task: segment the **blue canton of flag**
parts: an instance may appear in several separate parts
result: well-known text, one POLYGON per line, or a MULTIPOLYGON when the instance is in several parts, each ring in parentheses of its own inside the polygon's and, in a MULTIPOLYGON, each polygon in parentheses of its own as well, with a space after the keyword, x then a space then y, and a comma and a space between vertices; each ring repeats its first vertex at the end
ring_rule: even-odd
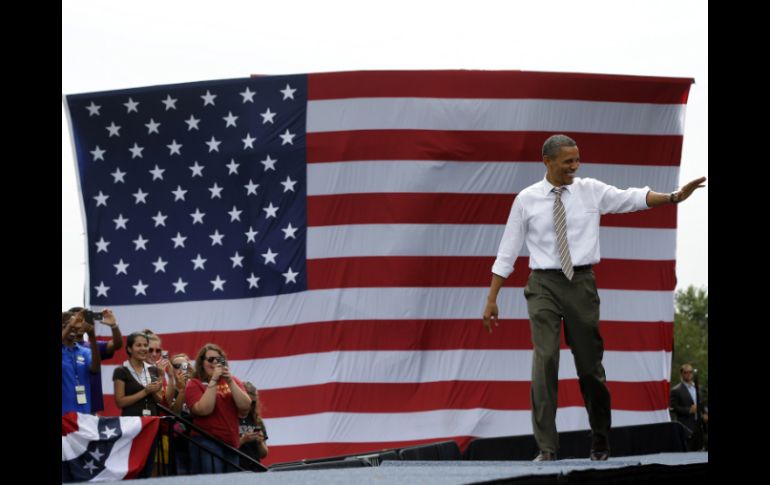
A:
MULTIPOLYGON (((88 481, 105 470, 107 458, 111 455, 114 444, 122 438, 122 431, 119 417, 99 417, 89 418, 93 421, 92 432, 91 440, 77 436, 79 441, 72 446, 79 454, 73 457, 68 456, 76 453, 67 453, 68 449, 63 451, 62 462, 62 478, 71 477, 73 481, 88 481)), ((66 419, 77 423, 78 419, 77 415, 71 415, 63 418, 63 436, 66 419)), ((74 433, 68 431, 67 436, 76 437, 74 433)), ((63 444, 71 445, 63 440, 63 444)), ((75 431, 85 431, 76 428, 75 431)))
POLYGON ((305 122, 307 83, 305 76, 271 76, 162 86, 66 96, 73 133, 83 207, 85 211, 90 303, 102 306, 254 297, 298 292, 306 289, 306 195, 305 122))

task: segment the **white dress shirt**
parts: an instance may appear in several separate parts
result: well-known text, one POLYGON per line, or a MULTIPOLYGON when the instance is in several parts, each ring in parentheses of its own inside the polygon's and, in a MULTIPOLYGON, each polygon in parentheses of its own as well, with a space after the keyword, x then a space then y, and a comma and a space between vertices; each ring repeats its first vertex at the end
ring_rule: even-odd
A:
POLYGON ((682 381, 689 393, 694 404, 696 403, 696 392, 694 384, 685 382, 686 381, 682 381))
MULTIPOLYGON (((561 269, 553 220, 553 208, 555 195, 551 190, 554 186, 544 179, 522 190, 515 198, 498 251, 497 258, 492 268, 493 273, 506 279, 513 271, 513 265, 525 240, 530 254, 529 267, 533 269, 561 269)), ((610 213, 624 213, 647 209, 646 197, 649 187, 622 190, 595 179, 575 177, 572 184, 564 186, 561 198, 566 214, 568 243, 573 266, 579 266, 598 263, 600 259, 599 237, 600 215, 610 213)))

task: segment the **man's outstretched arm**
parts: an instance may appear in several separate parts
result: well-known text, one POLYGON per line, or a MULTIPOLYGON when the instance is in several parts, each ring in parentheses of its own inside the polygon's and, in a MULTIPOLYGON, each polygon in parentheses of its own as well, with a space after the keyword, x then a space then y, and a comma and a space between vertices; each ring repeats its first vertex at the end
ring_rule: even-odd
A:
POLYGON ((661 193, 650 191, 647 193, 646 200, 648 207, 654 207, 666 204, 675 203, 679 203, 687 199, 696 189, 705 187, 704 182, 706 181, 706 177, 701 177, 684 185, 677 191, 670 193, 661 193))

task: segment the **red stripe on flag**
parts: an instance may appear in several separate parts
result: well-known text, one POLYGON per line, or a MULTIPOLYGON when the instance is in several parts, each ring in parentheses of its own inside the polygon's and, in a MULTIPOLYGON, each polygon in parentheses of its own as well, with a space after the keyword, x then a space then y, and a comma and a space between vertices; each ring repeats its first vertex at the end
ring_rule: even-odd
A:
POLYGON ((675 229, 677 226, 677 214, 676 205, 666 205, 658 207, 653 210, 644 210, 630 213, 620 214, 610 214, 602 215, 600 223, 601 227, 623 227, 675 229))
POLYGON ((337 195, 309 196, 307 207, 308 226, 319 226, 353 224, 425 223, 448 224, 505 224, 514 198, 513 194, 461 194, 423 193, 362 193, 337 195))
POLYGON ((690 85, 695 81, 690 78, 671 78, 572 73, 560 73, 513 71, 356 71, 308 74, 308 96, 309 100, 363 97, 418 97, 441 98, 485 98, 570 99, 590 101, 601 101, 664 104, 686 104, 690 85))
POLYGON ((77 417, 77 412, 71 411, 62 415, 62 430, 61 435, 65 436, 70 433, 75 432, 79 430, 78 418, 77 417))
POLYGON ((128 456, 128 472, 124 478, 135 478, 143 470, 151 449, 153 440, 158 433, 158 428, 160 425, 160 418, 156 416, 142 416, 142 429, 131 442, 131 451, 128 456))
MULTIPOLYGON (((553 133, 543 132, 405 130, 356 130, 347 132, 307 133, 307 163, 371 160, 430 160, 455 161, 542 162, 542 142, 553 133)), ((662 166, 679 166, 683 137, 678 135, 643 135, 576 133, 564 132, 578 141, 582 162, 621 165, 662 166)))
MULTIPOLYGON (((160 421, 160 417, 141 417, 142 424, 142 428, 140 432, 132 441, 128 461, 128 472, 124 478, 125 479, 135 478, 144 468, 152 447, 153 442, 158 432, 160 421)), ((105 404, 108 396, 105 395, 105 404)))
MULTIPOLYGON (((347 287, 484 287, 489 285, 494 256, 478 257, 373 256, 362 257, 311 259, 307 261, 308 288, 313 290, 347 287)), ((675 287, 675 261, 629 260, 607 259, 594 266, 598 287, 605 289, 672 291, 675 287)), ((527 258, 519 257, 515 263, 514 272, 505 284, 524 287, 530 274, 527 258)))
POLYGON ((122 409, 117 406, 115 402, 113 394, 104 394, 104 409, 96 414, 99 416, 122 416, 122 409))
MULTIPOLYGON (((268 418, 279 418, 331 412, 376 413, 409 412, 421 412, 445 409, 470 409, 479 408, 499 410, 530 410, 530 381, 443 381, 422 383, 331 383, 309 386, 260 390, 263 417, 268 418)), ((668 381, 627 382, 607 381, 614 410, 637 411, 654 411, 668 407, 668 381)), ((584 403, 577 378, 559 380, 558 407, 583 407, 584 403)), ((115 411, 105 408, 105 415, 115 411)))
MULTIPOLYGON (((445 409, 471 409, 480 408, 498 410, 531 410, 530 381, 443 381, 420 383, 335 383, 259 391, 263 415, 267 418, 287 417, 332 412, 370 413, 421 412, 445 409)), ((609 381, 608 385, 612 398, 613 410, 642 411, 654 411, 668 406, 668 399, 663 387, 668 385, 666 381, 654 382, 636 382, 630 383, 609 381)), ((578 379, 559 380, 558 407, 584 406, 578 379)))
MULTIPOLYGON (((354 194, 324 195, 309 196, 307 208, 308 227, 319 226, 361 224, 506 224, 515 195, 511 194, 408 193, 358 193, 354 194)), ((667 205, 653 210, 641 211, 623 214, 610 214, 602 216, 601 225, 607 227, 664 228, 676 228, 676 209, 674 205, 667 205)))
POLYGON ((363 442, 345 443, 341 442, 321 443, 315 443, 299 445, 277 446, 269 445, 270 452, 266 458, 262 460, 262 464, 269 465, 291 461, 310 460, 319 458, 340 457, 347 455, 370 453, 406 447, 446 441, 451 439, 456 441, 463 451, 474 437, 465 436, 463 437, 440 437, 418 440, 390 442, 363 442))
MULTIPOLYGON (((357 320, 309 323, 300 325, 237 331, 192 332, 161 335, 164 348, 171 349, 171 355, 182 351, 192 356, 207 342, 216 342, 224 348, 231 360, 247 360, 336 351, 406 351, 473 349, 532 350, 529 320, 523 319, 501 319, 501 324, 491 336, 482 329, 481 317, 474 319, 428 320, 357 320)), ((671 322, 625 322, 601 321, 600 328, 606 351, 671 351, 673 329, 671 322)), ((117 355, 104 363, 117 366, 126 359, 125 355, 117 355)), ((561 348, 566 349, 567 345, 562 335, 561 348)), ((122 348, 117 354, 124 353, 122 348)))

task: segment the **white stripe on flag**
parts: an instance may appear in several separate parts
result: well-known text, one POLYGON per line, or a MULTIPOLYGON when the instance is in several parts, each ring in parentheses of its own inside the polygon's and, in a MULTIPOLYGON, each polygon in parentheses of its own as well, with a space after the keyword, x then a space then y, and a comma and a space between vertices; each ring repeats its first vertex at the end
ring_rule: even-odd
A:
MULTIPOLYGON (((229 360, 229 366, 234 374, 252 382, 260 390, 278 389, 334 383, 420 383, 450 381, 511 381, 528 382, 531 377, 532 350, 480 350, 402 351, 338 351, 295 355, 282 357, 248 360, 229 360)), ((646 382, 667 380, 670 373, 670 353, 663 351, 606 351, 603 361, 608 381, 619 382, 646 382)), ((560 352, 559 379, 577 379, 577 373, 570 350, 565 349, 560 352)), ((111 379, 115 366, 104 366, 102 376, 105 393, 112 394, 113 385, 111 379)))
MULTIPOLYGON (((482 438, 532 434, 530 410, 512 411, 503 411, 484 409, 468 409, 464 410, 444 410, 404 413, 338 413, 334 412, 292 417, 265 419, 266 426, 270 431, 270 446, 331 442, 378 442, 432 439, 457 436, 472 436, 482 438)), ((617 427, 669 421, 668 411, 624 411, 612 410, 612 424, 617 427)), ((589 428, 586 410, 581 407, 558 408, 556 422, 559 432, 572 431, 589 428)))
MULTIPOLYGON (((308 164, 308 196, 356 193, 436 193, 516 194, 528 186, 543 179, 545 171, 542 161, 534 162, 472 162, 412 160, 373 160, 308 164)), ((579 177, 595 178, 619 188, 641 187, 648 186, 661 189, 674 188, 679 184, 679 167, 600 164, 586 161, 580 165, 579 177)))
MULTIPOLYGON (((451 288, 359 288, 318 290, 268 297, 211 301, 198 301, 178 303, 114 306, 113 311, 120 316, 121 329, 124 334, 142 330, 151 322, 154 331, 158 334, 211 331, 211 322, 218 322, 217 331, 280 327, 313 322, 367 319, 480 319, 488 288, 451 288)), ((648 291, 600 289, 602 320, 610 321, 670 322, 673 314, 673 293, 669 291, 648 291)), ((505 287, 500 292, 498 302, 502 319, 529 319, 521 287, 505 287)), ((105 326, 97 326, 101 334, 106 335, 105 326)))
MULTIPOLYGON (((356 224, 346 225, 308 227, 307 239, 307 258, 314 259, 371 256, 496 256, 505 225, 461 224, 356 224)), ((600 237, 601 257, 607 259, 653 260, 675 260, 676 229, 609 227, 600 227, 600 237)), ((528 256, 528 249, 525 243, 519 255, 528 256)))
POLYGON ((589 132, 655 135, 682 135, 685 116, 685 104, 656 104, 533 99, 463 99, 441 98, 356 98, 309 101, 307 112, 307 133, 362 130, 410 129, 439 130, 530 131, 559 132, 589 132))

